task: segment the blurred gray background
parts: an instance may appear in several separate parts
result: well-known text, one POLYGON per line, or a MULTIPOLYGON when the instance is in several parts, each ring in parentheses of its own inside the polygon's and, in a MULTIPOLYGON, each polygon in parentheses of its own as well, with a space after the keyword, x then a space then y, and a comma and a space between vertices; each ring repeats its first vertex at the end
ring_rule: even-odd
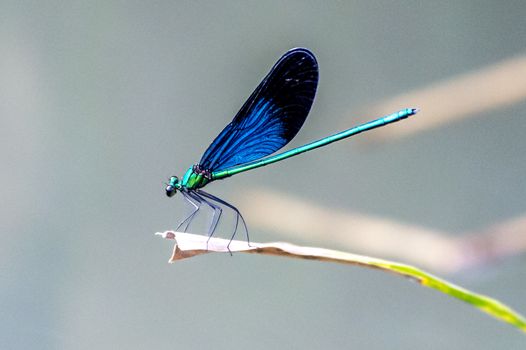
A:
MULTIPOLYGON (((168 265, 172 244, 153 236, 154 232, 173 228, 188 210, 181 196, 166 198, 163 183, 171 175, 182 175, 232 117, 278 58, 291 47, 304 46, 316 53, 320 66, 320 87, 310 116, 291 146, 297 146, 353 125, 351 119, 383 99, 526 53, 525 1, 330 1, 227 1, 223 2, 167 1, 144 2, 106 1, 4 1, 0 1, 0 91, 2 184, 0 266, 0 349, 197 349, 340 348, 363 349, 525 349, 526 337, 513 327, 497 321, 466 304, 393 275, 367 269, 271 257, 214 254, 168 265)), ((372 147, 363 147, 354 139, 291 160, 211 184, 207 190, 235 204, 251 186, 266 187, 325 206, 357 211, 451 232, 471 231, 525 213, 526 101, 478 117, 372 147)), ((483 269, 444 277, 471 289, 497 298, 526 314, 526 257, 520 255, 483 269)), ((250 228, 253 241, 285 240, 279 233, 250 228)), ((426 118, 425 109, 415 118, 426 118)), ((228 235, 229 225, 220 229, 228 235)))

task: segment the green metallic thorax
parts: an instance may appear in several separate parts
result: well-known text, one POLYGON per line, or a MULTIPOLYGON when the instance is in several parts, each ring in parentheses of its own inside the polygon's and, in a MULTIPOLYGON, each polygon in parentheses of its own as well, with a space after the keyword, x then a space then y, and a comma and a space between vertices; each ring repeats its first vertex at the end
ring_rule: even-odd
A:
POLYGON ((193 171, 193 167, 190 167, 185 174, 180 184, 182 188, 183 187, 191 190, 200 188, 204 187, 207 183, 211 181, 211 180, 205 177, 204 174, 198 174, 193 171))

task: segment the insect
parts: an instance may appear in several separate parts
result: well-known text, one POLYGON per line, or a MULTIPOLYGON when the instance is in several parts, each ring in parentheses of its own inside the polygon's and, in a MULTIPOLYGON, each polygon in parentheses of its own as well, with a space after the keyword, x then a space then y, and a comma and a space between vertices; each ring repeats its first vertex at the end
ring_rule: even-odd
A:
POLYGON ((269 156, 292 140, 301 128, 312 106, 318 83, 318 66, 315 56, 306 48, 294 48, 285 53, 277 62, 244 104, 231 122, 222 131, 209 146, 198 163, 190 167, 181 180, 176 176, 171 177, 166 187, 167 197, 173 197, 178 190, 193 207, 193 211, 177 226, 176 231, 184 225, 185 232, 195 216, 203 204, 213 209, 214 213, 208 231, 209 239, 214 234, 222 213, 222 206, 230 207, 236 213, 235 226, 230 241, 232 241, 238 229, 239 220, 242 221, 248 245, 250 241, 246 222, 238 209, 231 204, 201 189, 212 181, 223 179, 245 171, 268 165, 329 144, 368 130, 383 126, 403 119, 415 114, 418 110, 414 108, 409 108, 369 122, 276 155, 269 156))

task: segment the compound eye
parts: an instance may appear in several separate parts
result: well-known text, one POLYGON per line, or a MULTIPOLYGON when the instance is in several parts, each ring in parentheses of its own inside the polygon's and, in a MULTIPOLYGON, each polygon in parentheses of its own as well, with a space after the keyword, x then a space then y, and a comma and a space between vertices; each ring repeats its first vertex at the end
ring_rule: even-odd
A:
POLYGON ((176 192, 176 188, 174 186, 170 185, 169 184, 166 188, 166 194, 169 198, 170 197, 174 196, 176 192))

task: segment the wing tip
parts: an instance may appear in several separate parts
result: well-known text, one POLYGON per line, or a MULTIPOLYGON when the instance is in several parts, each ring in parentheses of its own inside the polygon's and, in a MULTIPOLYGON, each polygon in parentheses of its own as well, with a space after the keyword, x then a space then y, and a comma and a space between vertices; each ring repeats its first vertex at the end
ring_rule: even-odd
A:
POLYGON ((297 54, 301 53, 304 54, 310 58, 316 65, 317 67, 317 60, 314 54, 310 49, 303 47, 295 47, 290 49, 281 57, 283 58, 291 56, 297 54))

